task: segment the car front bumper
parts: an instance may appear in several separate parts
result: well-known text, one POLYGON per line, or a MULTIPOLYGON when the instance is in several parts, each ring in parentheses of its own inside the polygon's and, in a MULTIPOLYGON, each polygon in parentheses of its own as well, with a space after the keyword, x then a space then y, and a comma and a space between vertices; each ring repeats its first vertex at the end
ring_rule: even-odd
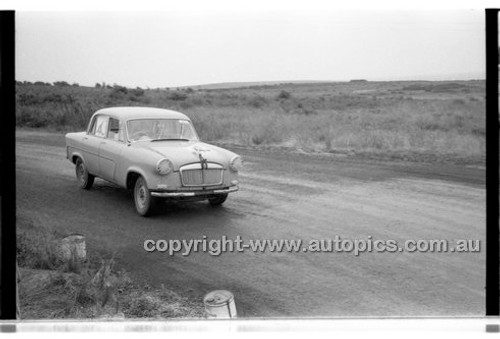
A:
POLYGON ((155 191, 151 192, 151 196, 155 197, 164 198, 184 197, 209 196, 221 194, 226 194, 238 191, 240 187, 236 186, 230 186, 232 187, 217 189, 208 189, 192 191, 155 191))

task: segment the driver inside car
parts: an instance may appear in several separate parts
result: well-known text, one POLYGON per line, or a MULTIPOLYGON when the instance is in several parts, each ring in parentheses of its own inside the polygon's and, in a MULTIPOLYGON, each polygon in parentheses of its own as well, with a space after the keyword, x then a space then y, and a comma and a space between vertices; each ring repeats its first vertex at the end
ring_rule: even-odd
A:
POLYGON ((149 123, 147 124, 135 124, 134 129, 131 133, 129 133, 130 137, 132 141, 137 141, 152 140, 154 136, 152 129, 153 126, 149 123))
POLYGON ((176 124, 169 121, 158 121, 155 126, 156 134, 155 132, 156 139, 176 139, 179 137, 177 132, 176 129, 176 124))

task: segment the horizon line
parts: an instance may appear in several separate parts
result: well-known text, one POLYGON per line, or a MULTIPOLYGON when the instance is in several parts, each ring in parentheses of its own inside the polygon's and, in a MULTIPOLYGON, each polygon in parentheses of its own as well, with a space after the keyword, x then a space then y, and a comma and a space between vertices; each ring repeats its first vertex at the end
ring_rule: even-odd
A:
POLYGON ((16 82, 27 82, 33 84, 38 82, 53 85, 57 82, 64 82, 72 86, 78 85, 80 87, 94 87, 98 84, 102 85, 103 84, 111 86, 121 86, 129 88, 159 89, 164 88, 179 88, 202 87, 233 84, 236 85, 255 84, 252 86, 278 85, 281 84, 297 84, 342 83, 346 83, 358 81, 369 82, 420 82, 424 81, 429 82, 458 81, 486 81, 485 76, 477 78, 473 77, 449 79, 431 79, 425 78, 378 80, 371 80, 367 78, 354 78, 347 80, 275 80, 253 81, 228 81, 187 85, 167 86, 158 86, 154 87, 148 86, 121 85, 115 82, 96 81, 93 85, 84 85, 77 82, 71 82, 63 80, 50 81, 36 80, 15 80, 16 82))

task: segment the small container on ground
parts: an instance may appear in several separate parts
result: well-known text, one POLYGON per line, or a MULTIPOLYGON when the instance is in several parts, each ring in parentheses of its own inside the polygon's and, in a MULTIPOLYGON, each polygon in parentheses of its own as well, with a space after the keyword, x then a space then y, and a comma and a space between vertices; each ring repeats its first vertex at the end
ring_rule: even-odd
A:
POLYGON ((237 318, 237 313, 233 294, 231 292, 224 290, 218 290, 207 293, 203 300, 205 307, 205 311, 208 318, 226 319, 237 318))

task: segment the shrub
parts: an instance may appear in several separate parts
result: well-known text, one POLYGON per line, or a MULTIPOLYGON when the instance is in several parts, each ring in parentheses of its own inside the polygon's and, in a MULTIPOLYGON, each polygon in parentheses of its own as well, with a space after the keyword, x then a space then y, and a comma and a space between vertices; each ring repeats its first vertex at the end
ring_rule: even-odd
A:
POLYGON ((68 87, 71 85, 68 82, 64 81, 56 81, 55 83, 54 81, 54 86, 64 87, 68 87))
POLYGON ((188 98, 188 94, 180 92, 181 91, 173 91, 168 94, 167 97, 169 100, 178 101, 183 101, 187 99, 188 98))
POLYGON ((136 89, 132 89, 129 91, 132 95, 137 97, 142 96, 143 96, 145 92, 144 91, 142 88, 138 87, 136 89))
POLYGON ((123 86, 115 85, 112 88, 111 94, 110 92, 109 94, 109 98, 113 101, 121 101, 127 98, 127 96, 129 92, 127 88, 123 86))
POLYGON ((93 103, 75 99, 72 95, 68 95, 67 100, 63 103, 62 114, 66 118, 65 121, 70 122, 71 126, 79 127, 82 128, 86 126, 91 116, 96 110, 96 105, 93 103))
POLYGON ((268 100, 264 97, 259 95, 255 96, 253 96, 249 99, 247 100, 247 104, 252 107, 257 108, 261 108, 264 106, 268 104, 268 100))
POLYGON ((112 94, 113 93, 121 93, 126 95, 127 93, 128 95, 128 89, 126 87, 118 85, 114 85, 113 88, 112 94))
POLYGON ((289 91, 282 90, 282 92, 281 90, 277 97, 279 99, 287 99, 291 98, 291 93, 287 92, 289 91))
POLYGON ((263 143, 265 139, 264 135, 262 134, 254 134, 251 138, 252 143, 255 145, 259 145, 263 143))

